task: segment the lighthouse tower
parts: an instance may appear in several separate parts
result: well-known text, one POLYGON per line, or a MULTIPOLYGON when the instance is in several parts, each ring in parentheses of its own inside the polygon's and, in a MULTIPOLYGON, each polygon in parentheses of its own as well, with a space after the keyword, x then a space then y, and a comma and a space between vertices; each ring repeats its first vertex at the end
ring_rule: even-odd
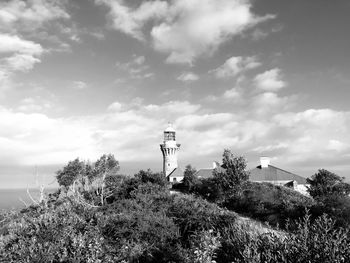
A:
POLYGON ((169 126, 165 129, 164 134, 164 139, 163 144, 160 144, 160 148, 162 152, 163 156, 163 174, 167 177, 173 173, 178 167, 178 163, 177 158, 180 147, 180 146, 181 145, 176 143, 176 133, 174 129, 170 123, 169 122, 169 126))

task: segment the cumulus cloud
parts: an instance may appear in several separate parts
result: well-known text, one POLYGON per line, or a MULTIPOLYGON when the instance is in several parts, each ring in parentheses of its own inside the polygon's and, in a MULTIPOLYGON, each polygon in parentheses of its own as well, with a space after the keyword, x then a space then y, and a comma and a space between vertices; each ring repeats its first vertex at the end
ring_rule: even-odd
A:
POLYGON ((31 41, 23 39, 16 35, 2 34, 0 34, 0 53, 9 53, 16 52, 34 55, 40 55, 43 51, 43 49, 40 44, 35 43, 31 41))
MULTIPOLYGON (((275 104, 275 110, 270 112, 268 119, 256 114, 251 104, 244 105, 245 114, 239 113, 209 111, 196 104, 185 101, 172 101, 160 104, 146 104, 140 100, 128 103, 117 101, 111 104, 106 112, 99 114, 66 118, 52 118, 44 114, 32 113, 36 109, 30 109, 29 105, 37 103, 36 98, 28 98, 20 104, 29 106, 21 112, 0 107, 0 147, 4 150, 0 152, 0 160, 11 159, 13 163, 31 165, 56 164, 63 163, 78 156, 85 159, 96 159, 100 154, 111 152, 121 161, 136 162, 162 160, 158 145, 162 140, 162 132, 168 121, 173 122, 177 132, 178 141, 182 144, 182 149, 179 159, 183 162, 189 162, 200 156, 204 160, 220 159, 223 148, 231 148, 237 153, 244 153, 255 157, 261 154, 266 154, 273 158, 282 168, 284 164, 291 164, 303 166, 309 165, 315 170, 323 164, 334 165, 344 165, 350 153, 350 113, 325 109, 311 109, 303 111, 285 111, 283 105, 275 104), (318 164, 313 161, 319 160, 318 164)), ((264 96, 270 99, 275 95, 269 94, 264 96)), ((276 101, 284 99, 274 97, 276 101)))
POLYGON ((142 29, 146 23, 150 20, 154 19, 156 20, 166 16, 167 12, 168 6, 167 2, 163 1, 148 1, 144 2, 138 7, 133 9, 129 7, 121 0, 114 1, 112 0, 95 0, 96 3, 100 5, 102 4, 106 5, 110 8, 109 17, 112 22, 112 27, 115 29, 132 36, 133 37, 140 40, 144 40, 144 36, 142 32, 142 29))
POLYGON ((172 14, 174 14, 173 19, 169 19, 154 27, 151 33, 155 49, 163 52, 170 53, 167 59, 168 63, 192 63, 194 59, 200 55, 212 53, 225 41, 239 34, 261 22, 274 17, 269 15, 262 17, 258 17, 251 12, 251 6, 248 1, 222 0, 219 1, 209 0, 202 1, 198 0, 181 0, 174 1, 170 9, 172 14))
POLYGON ((219 67, 215 69, 210 71, 210 72, 214 73, 217 78, 226 78, 233 77, 237 75, 250 69, 256 68, 260 66, 261 66, 261 64, 257 59, 256 57, 240 57, 242 56, 235 57, 233 56, 225 61, 225 63, 219 67))
POLYGON ((24 72, 29 70, 33 68, 35 64, 40 62, 40 59, 28 54, 14 54, 14 55, 5 59, 4 60, 5 64, 7 64, 10 69, 11 70, 18 71, 22 71, 24 72))
POLYGON ((250 101, 251 105, 251 111, 258 116, 266 118, 270 118, 271 115, 279 111, 285 111, 289 109, 293 105, 295 98, 294 96, 290 97, 281 97, 276 94, 277 93, 269 92, 264 92, 264 93, 256 95, 257 96, 252 97, 250 101))
POLYGON ((224 98, 229 99, 235 101, 241 100, 242 96, 242 93, 240 89, 235 87, 235 88, 230 89, 225 91, 223 95, 224 98))
POLYGON ((109 16, 115 29, 125 33, 139 40, 145 40, 145 35, 142 31, 147 23, 152 21, 153 25, 150 34, 151 40, 155 49, 161 52, 168 54, 166 61, 169 63, 186 63, 191 64, 199 56, 205 54, 210 54, 216 50, 221 44, 235 36, 242 34, 245 31, 264 21, 274 18, 274 15, 258 16, 252 13, 250 1, 232 0, 176 0, 168 2, 164 1, 159 1, 143 2, 140 6, 133 8, 127 6, 125 2, 121 1, 103 0, 94 0, 98 4, 102 4, 107 5, 110 9, 109 16))
POLYGON ((309 109, 304 111, 295 113, 291 112, 276 114, 272 120, 280 129, 285 130, 285 135, 283 139, 288 145, 288 151, 286 155, 289 161, 303 165, 309 165, 313 166, 317 163, 323 167, 336 164, 346 165, 346 156, 349 152, 348 144, 349 146, 350 139, 348 135, 350 127, 349 123, 350 117, 350 112, 337 111, 329 109, 309 109), (334 155, 334 151, 338 151, 338 154, 334 155))
POLYGON ((3 91, 7 87, 14 72, 19 71, 25 72, 33 68, 35 64, 40 62, 39 57, 43 54, 44 50, 41 45, 32 41, 26 40, 19 37, 15 35, 4 34, 0 33, 0 55, 4 56, 0 61, 0 87, 3 91))
POLYGON ((0 125, 0 147, 5 150, 0 153, 0 159, 9 158, 15 163, 26 165, 40 164, 38 165, 63 163, 72 158, 79 156, 86 159, 95 159, 100 153, 111 152, 116 153, 119 160, 149 160, 153 156, 149 154, 154 150, 158 153, 158 146, 163 127, 170 120, 175 120, 180 116, 193 114, 199 110, 200 106, 184 101, 171 101, 160 105, 149 104, 145 105, 136 102, 127 104, 115 102, 109 106, 109 111, 103 114, 66 118, 51 118, 44 114, 38 113, 27 113, 37 110, 29 107, 38 101, 33 98, 27 98, 21 102, 21 107, 15 111, 0 107, 0 117, 2 121, 0 125))
POLYGON ((66 11, 63 5, 65 1, 49 0, 30 0, 26 1, 18 0, 12 0, 8 1, 1 1, 0 6, 0 28, 4 30, 33 30, 43 25, 45 22, 61 18, 66 19, 70 17, 66 11))
POLYGON ((196 74, 192 72, 183 72, 182 74, 177 77, 177 80, 188 83, 196 81, 199 79, 199 76, 196 74))
POLYGON ((116 112, 121 110, 123 106, 121 103, 117 102, 113 102, 112 104, 108 106, 108 110, 116 112))
POLYGON ((273 91, 271 92, 277 91, 287 86, 287 84, 283 79, 281 70, 277 68, 276 68, 264 72, 256 76, 254 80, 255 81, 255 85, 260 89, 267 91, 273 91))

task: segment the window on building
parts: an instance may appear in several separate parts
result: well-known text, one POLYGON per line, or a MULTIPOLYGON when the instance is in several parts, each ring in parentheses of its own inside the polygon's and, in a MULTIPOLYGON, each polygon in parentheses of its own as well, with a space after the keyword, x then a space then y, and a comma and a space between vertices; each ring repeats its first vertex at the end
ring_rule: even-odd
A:
POLYGON ((173 178, 173 182, 176 182, 177 180, 177 178, 173 178))
POLYGON ((164 139, 167 141, 175 141, 175 132, 165 132, 164 135, 164 139))

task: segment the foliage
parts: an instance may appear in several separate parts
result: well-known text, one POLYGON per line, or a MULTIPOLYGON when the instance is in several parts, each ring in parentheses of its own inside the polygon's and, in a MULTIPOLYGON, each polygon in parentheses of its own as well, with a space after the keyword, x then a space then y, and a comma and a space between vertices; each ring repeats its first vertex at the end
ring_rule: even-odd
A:
POLYGON ((216 180, 216 182, 219 191, 222 191, 224 196, 233 195, 239 195, 244 184, 248 181, 249 177, 249 172, 246 171, 247 164, 245 158, 241 156, 235 157, 230 150, 225 149, 223 155, 222 166, 221 166, 224 170, 219 169, 215 169, 213 173, 216 180))
POLYGON ((205 199, 211 202, 213 202, 217 203, 221 200, 225 198, 221 188, 220 187, 217 182, 218 182, 216 178, 202 178, 197 181, 196 182, 191 189, 190 193, 192 193, 205 199))
POLYGON ((145 171, 143 170, 139 171, 138 173, 133 176, 138 179, 143 183, 147 183, 148 182, 162 186, 166 186, 168 183, 168 182, 165 176, 161 173, 154 173, 149 169, 145 171))
POLYGON ((282 186, 278 186, 268 183, 247 182, 242 189, 242 194, 239 196, 235 195, 227 198, 223 204, 223 206, 229 209, 243 214, 250 217, 269 223, 270 225, 284 227, 287 219, 298 219, 304 215, 305 208, 311 208, 315 203, 312 199, 288 188, 282 186))
POLYGON ((114 262, 112 257, 107 253, 108 249, 105 244, 98 228, 91 222, 89 217, 83 217, 73 209, 70 203, 64 203, 56 209, 50 210, 40 210, 23 215, 22 217, 9 224, 8 229, 9 233, 6 235, 5 240, 0 249, 0 258, 2 262, 114 262))
POLYGON ((331 172, 324 169, 320 169, 317 173, 315 173, 312 177, 307 179, 307 182, 310 186, 308 190, 309 194, 316 199, 321 200, 328 197, 333 196, 331 195, 348 196, 350 193, 350 185, 344 182, 344 178, 341 177, 331 172))
POLYGON ((335 221, 326 215, 317 218, 314 223, 311 222, 309 213, 307 213, 302 220, 297 223, 297 228, 287 239, 287 256, 295 261, 293 262, 350 262, 350 248, 349 229, 335 228, 335 221))
MULTIPOLYGON (((69 163, 63 170, 60 178, 62 186, 69 185, 70 179, 74 178, 73 183, 81 178, 93 178, 92 182, 103 178, 104 187, 112 193, 97 206, 87 205, 100 196, 96 194, 96 188, 83 188, 81 199, 73 195, 64 196, 57 194, 51 196, 49 201, 41 205, 33 206, 19 212, 0 214, 0 262, 170 262, 215 262, 219 263, 230 262, 248 263, 253 262, 286 262, 290 263, 315 262, 350 262, 350 236, 349 229, 340 227, 340 219, 350 214, 350 198, 332 194, 317 204, 311 199, 286 188, 269 184, 247 182, 243 174, 245 168, 243 160, 235 162, 229 153, 225 166, 228 171, 226 180, 221 186, 217 177, 194 181, 191 191, 198 196, 178 193, 170 194, 166 180, 161 174, 150 171, 141 171, 132 177, 115 174, 120 166, 106 155, 100 158, 98 164, 92 164, 86 169, 88 163, 81 162, 77 159, 69 163), (242 218, 230 210, 234 210, 275 225, 282 225, 284 230, 254 224, 251 219, 242 218), (232 187, 239 185, 240 195, 234 194, 230 189, 225 189, 225 184, 230 185, 235 181, 232 187), (322 214, 324 211, 338 217, 337 220, 322 214), (312 216, 304 208, 311 207, 312 216), (294 214, 303 219, 292 220, 294 214), (206 200, 218 202, 219 206, 206 200), (223 190, 217 195, 217 189, 223 190), (240 176, 233 180, 235 174, 240 176)), ((349 226, 344 220, 343 225, 349 226)))
POLYGON ((235 214, 226 210, 222 209, 216 205, 208 202, 200 198, 196 198, 192 196, 176 196, 168 210, 167 215, 170 217, 174 218, 175 223, 179 226, 180 233, 182 240, 186 243, 189 239, 197 230, 201 230, 220 229, 234 222, 236 218, 235 214))
POLYGON ((98 182, 99 184, 103 184, 106 176, 116 175, 119 169, 119 163, 111 153, 107 155, 102 155, 96 162, 92 164, 86 161, 80 161, 78 157, 74 161, 69 161, 67 165, 60 170, 56 172, 56 178, 59 185, 64 187, 66 192, 70 186, 75 187, 75 183, 80 185, 85 189, 88 185, 87 189, 89 189, 94 181, 98 180, 103 182, 98 182))
POLYGON ((296 229, 286 233, 271 232, 261 233, 257 233, 251 232, 247 226, 241 226, 233 225, 229 227, 223 232, 221 245, 217 252, 216 262, 232 262, 277 262, 300 263, 307 262, 311 263, 326 262, 349 262, 350 258, 350 247, 349 230, 335 228, 334 221, 325 215, 318 218, 312 223, 308 212, 303 218, 296 223, 296 229))
POLYGON ((193 187, 197 180, 196 175, 195 177, 196 169, 189 164, 185 167, 183 182, 182 181, 185 191, 189 192, 190 190, 191 192, 192 187, 193 187))
POLYGON ((78 179, 80 177, 85 178, 85 173, 84 168, 87 168, 84 163, 84 162, 79 160, 79 158, 74 159, 76 160, 70 161, 68 163, 63 169, 56 172, 56 178, 59 185, 65 187, 67 190, 69 186, 73 185, 74 181, 78 179))
POLYGON ((207 231, 202 231, 194 234, 191 240, 191 244, 192 250, 191 248, 190 258, 191 262, 198 263, 210 263, 215 262, 214 259, 216 256, 216 250, 219 248, 220 244, 220 233, 219 233, 215 235, 213 230, 205 230, 207 231))

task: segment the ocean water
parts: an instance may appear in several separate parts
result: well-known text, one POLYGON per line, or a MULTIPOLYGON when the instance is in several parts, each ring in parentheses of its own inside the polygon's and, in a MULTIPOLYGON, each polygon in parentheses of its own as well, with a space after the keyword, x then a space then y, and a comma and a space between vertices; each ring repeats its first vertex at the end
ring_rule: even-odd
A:
MULTIPOLYGON (((33 203, 27 192, 27 189, 0 189, 0 210, 8 210, 12 209, 17 210, 21 209, 25 207, 24 203, 20 200, 22 200, 28 205, 34 204, 33 203)), ((29 189, 29 191, 32 197, 36 200, 37 200, 40 194, 40 193, 39 189, 29 189)), ((51 189, 44 190, 45 194, 53 193, 57 189, 51 189)))

